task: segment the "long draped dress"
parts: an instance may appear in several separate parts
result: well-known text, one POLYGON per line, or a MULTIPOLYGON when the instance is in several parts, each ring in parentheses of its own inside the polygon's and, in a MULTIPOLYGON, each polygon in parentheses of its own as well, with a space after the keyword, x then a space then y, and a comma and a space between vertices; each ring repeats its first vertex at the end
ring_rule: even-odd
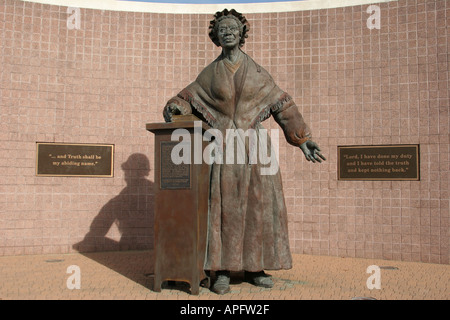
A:
MULTIPOLYGON (((289 245, 287 214, 279 169, 273 174, 261 174, 261 168, 268 166, 258 163, 228 163, 224 160, 214 162, 211 168, 210 203, 209 210, 208 242, 205 270, 253 271, 287 269, 292 268, 292 260, 289 245)), ((241 135, 251 129, 260 132, 263 128, 261 123, 272 115, 283 130, 286 140, 294 146, 299 146, 310 138, 310 131, 292 98, 278 87, 269 73, 242 51, 241 58, 233 65, 221 55, 201 72, 195 81, 182 90, 179 94, 168 101, 166 108, 171 103, 178 105, 184 114, 194 113, 213 128, 218 129, 226 138, 229 129, 242 129, 235 139, 241 139, 245 146, 245 152, 249 153, 249 142, 241 135)), ((226 147, 231 141, 225 138, 223 142, 225 146, 224 159, 229 151, 226 147)), ((240 143, 235 143, 236 149, 240 143)))

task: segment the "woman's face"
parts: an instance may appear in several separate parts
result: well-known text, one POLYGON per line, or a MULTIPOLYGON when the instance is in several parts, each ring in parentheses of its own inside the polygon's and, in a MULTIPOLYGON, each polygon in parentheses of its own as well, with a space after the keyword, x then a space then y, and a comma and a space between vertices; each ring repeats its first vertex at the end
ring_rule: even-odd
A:
POLYGON ((217 30, 217 34, 221 47, 230 49, 234 48, 239 45, 240 39, 240 32, 238 24, 234 19, 229 18, 223 20, 219 22, 217 30))

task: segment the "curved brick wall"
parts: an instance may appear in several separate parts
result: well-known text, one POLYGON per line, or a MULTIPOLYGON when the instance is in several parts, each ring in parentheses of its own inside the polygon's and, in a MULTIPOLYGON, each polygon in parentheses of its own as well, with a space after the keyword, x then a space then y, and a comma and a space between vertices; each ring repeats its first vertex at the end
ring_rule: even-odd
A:
MULTIPOLYGON (((449 85, 448 24, 450 5, 448 1, 401 1, 378 3, 381 10, 381 29, 367 29, 367 5, 291 12, 245 14, 251 24, 251 32, 244 50, 272 74, 280 86, 292 95, 329 160, 321 165, 306 163, 301 152, 280 141, 280 161, 288 210, 291 246, 294 253, 449 263, 449 85), (337 181, 337 145, 392 144, 420 144, 421 181, 337 181)), ((2 129, 0 135, 0 255, 7 255, 72 252, 76 243, 79 250, 151 249, 153 245, 152 223, 153 135, 145 130, 145 123, 162 121, 162 109, 166 101, 194 79, 204 66, 218 55, 219 51, 207 37, 207 27, 212 14, 170 14, 80 9, 81 29, 67 29, 67 7, 11 0, 0 3, 0 39, 1 43, 0 100, 2 129), (115 145, 114 178, 40 177, 35 176, 36 142, 108 143, 115 145)), ((271 120, 264 123, 270 128, 276 128, 276 124, 271 120)))

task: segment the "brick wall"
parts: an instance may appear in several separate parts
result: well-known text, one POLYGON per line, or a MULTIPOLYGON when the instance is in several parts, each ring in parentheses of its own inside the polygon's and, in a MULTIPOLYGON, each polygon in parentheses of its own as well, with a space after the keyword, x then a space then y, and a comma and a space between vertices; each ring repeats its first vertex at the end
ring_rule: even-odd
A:
MULTIPOLYGON (((448 23, 450 8, 448 1, 403 0, 377 4, 381 10, 380 29, 367 29, 367 6, 280 13, 246 14, 251 26, 249 37, 243 49, 270 72, 280 86, 292 95, 328 160, 321 165, 305 162, 302 152, 280 141, 280 161, 285 195, 288 208, 291 246, 293 253, 449 263, 449 138, 449 84, 448 23), (421 181, 337 181, 337 145, 420 144, 421 181)), ((145 130, 145 123, 163 121, 162 109, 166 101, 192 81, 202 69, 221 52, 207 37, 207 28, 212 15, 138 13, 80 9, 81 29, 67 28, 67 7, 6 0, 0 4, 0 101, 2 129, 0 133, 0 255, 63 253, 74 251, 148 249, 153 247, 153 135, 145 130), (106 143, 115 145, 114 178, 36 177, 36 142, 106 143)), ((265 122, 267 128, 277 128, 272 119, 265 122)))

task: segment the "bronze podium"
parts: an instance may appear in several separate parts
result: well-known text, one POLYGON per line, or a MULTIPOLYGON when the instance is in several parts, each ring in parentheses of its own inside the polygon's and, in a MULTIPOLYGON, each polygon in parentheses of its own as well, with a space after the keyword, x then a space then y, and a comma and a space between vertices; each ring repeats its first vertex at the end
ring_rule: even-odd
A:
POLYGON ((163 281, 179 281, 188 282, 191 287, 191 294, 198 295, 200 282, 206 279, 206 286, 209 286, 209 280, 204 271, 204 266, 207 242, 209 187, 209 165, 203 161, 203 151, 208 142, 203 141, 203 134, 209 127, 200 120, 192 116, 174 116, 173 122, 167 123, 148 123, 145 128, 155 134, 155 163, 154 174, 155 196, 155 220, 154 225, 155 247, 155 264, 153 290, 160 293, 163 281), (190 157, 189 161, 176 164, 172 161, 172 150, 175 157, 190 157), (180 133, 186 138, 172 140, 172 133, 176 134, 180 133))

